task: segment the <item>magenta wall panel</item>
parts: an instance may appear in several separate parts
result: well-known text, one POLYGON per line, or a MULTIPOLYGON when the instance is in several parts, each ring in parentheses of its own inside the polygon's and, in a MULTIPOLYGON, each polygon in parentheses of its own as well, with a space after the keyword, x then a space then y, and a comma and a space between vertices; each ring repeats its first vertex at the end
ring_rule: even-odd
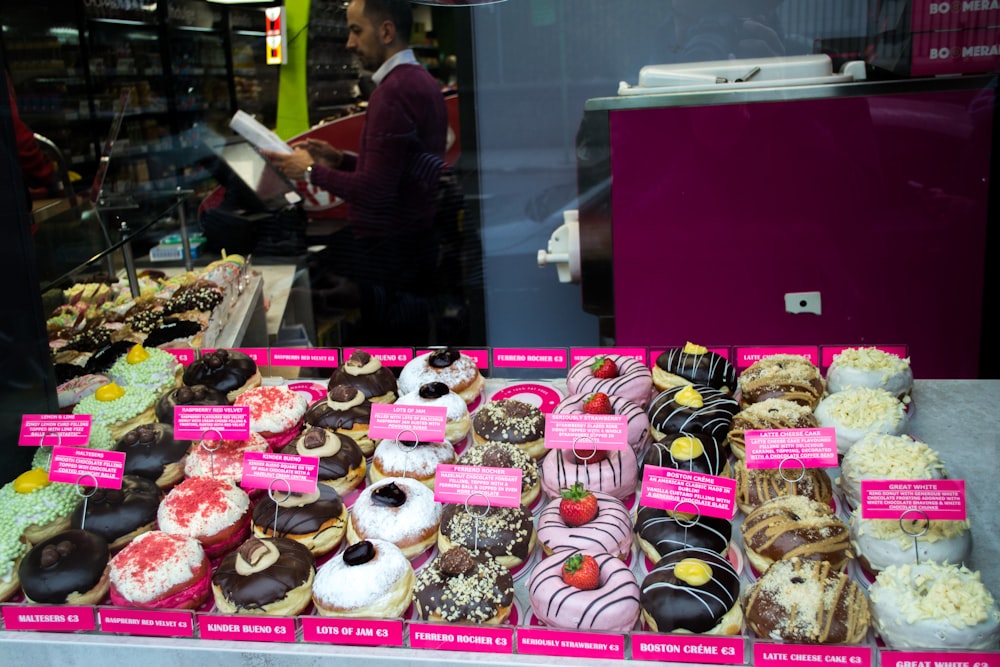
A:
POLYGON ((976 378, 981 326, 993 91, 955 90, 820 99, 614 110, 610 113, 615 331, 617 345, 670 345, 692 340, 704 345, 907 343, 917 378, 976 378), (822 315, 786 313, 784 294, 807 291, 821 292, 822 315))

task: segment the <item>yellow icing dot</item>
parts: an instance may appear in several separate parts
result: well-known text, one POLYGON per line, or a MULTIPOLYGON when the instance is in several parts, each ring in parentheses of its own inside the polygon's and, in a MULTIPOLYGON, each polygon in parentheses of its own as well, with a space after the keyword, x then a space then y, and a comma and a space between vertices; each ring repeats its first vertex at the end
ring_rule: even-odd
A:
POLYGON ((148 351, 140 344, 135 344, 129 351, 126 356, 127 363, 132 364, 137 364, 149 359, 150 355, 148 351))
POLYGON ((25 472, 20 475, 14 480, 13 485, 14 490, 18 493, 25 494, 31 493, 44 487, 50 484, 48 474, 43 468, 37 468, 25 472))
POLYGON ((674 571, 677 579, 693 586, 699 586, 703 585, 711 580, 713 572, 711 567, 705 562, 696 558, 686 558, 676 563, 674 571))
POLYGON ((703 346, 697 345, 688 341, 685 345, 683 349, 684 353, 691 354, 703 355, 707 352, 707 348, 703 346))
POLYGON ((94 395, 97 400, 107 402, 113 401, 125 395, 125 390, 117 384, 113 382, 110 382, 97 389, 94 395))
POLYGON ((682 436, 675 439, 670 445, 669 450, 674 459, 687 461, 698 457, 703 454, 704 448, 700 440, 694 437, 688 436, 682 436))
POLYGON ((678 392, 675 398, 676 402, 680 405, 696 408, 700 408, 704 405, 702 395, 691 386, 687 386, 678 392))

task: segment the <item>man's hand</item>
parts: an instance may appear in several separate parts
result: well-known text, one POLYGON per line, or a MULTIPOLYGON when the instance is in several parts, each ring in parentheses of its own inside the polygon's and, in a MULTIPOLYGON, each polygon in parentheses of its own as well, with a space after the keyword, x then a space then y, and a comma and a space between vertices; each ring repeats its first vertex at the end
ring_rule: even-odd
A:
POLYGON ((303 148, 296 147, 291 154, 281 153, 270 151, 262 151, 265 156, 270 160, 272 164, 280 173, 293 180, 304 180, 305 170, 315 162, 309 152, 303 148))
POLYGON ((295 144, 294 149, 303 148, 308 152, 316 163, 322 166, 334 169, 339 167, 343 158, 343 153, 328 143, 318 139, 311 138, 295 144))

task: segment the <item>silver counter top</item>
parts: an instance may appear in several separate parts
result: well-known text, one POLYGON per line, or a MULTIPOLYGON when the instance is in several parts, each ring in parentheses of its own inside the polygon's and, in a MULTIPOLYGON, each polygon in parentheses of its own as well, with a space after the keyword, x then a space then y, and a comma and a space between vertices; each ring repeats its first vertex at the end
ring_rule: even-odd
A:
MULTIPOLYGON (((187 639, 165 639, 97 634, 66 634, 1 631, 0 636, 2 663, 11 667, 58 664, 62 667, 90 666, 94 664, 143 661, 144 667, 182 667, 210 663, 215 667, 337 665, 356 667, 407 667, 421 665, 550 666, 561 658, 524 655, 505 655, 392 648, 372 648, 300 643, 285 644, 187 639)), ((974 538, 973 567, 981 571, 984 583, 995 596, 1000 596, 1000 542, 997 538, 1000 520, 991 492, 1000 477, 1000 420, 996 416, 1000 398, 1000 380, 917 380, 913 394, 913 409, 908 432, 938 450, 952 478, 966 480, 967 499, 974 538)), ((595 667, 621 665, 623 661, 571 659, 576 665, 595 667)), ((681 665, 690 663, 656 662, 662 665, 681 665)))

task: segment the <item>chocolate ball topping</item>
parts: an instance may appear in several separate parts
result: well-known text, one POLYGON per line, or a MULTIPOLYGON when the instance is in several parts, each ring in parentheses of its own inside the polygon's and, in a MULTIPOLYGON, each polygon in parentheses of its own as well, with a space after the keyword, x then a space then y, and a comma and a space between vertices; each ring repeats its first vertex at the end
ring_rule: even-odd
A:
POLYGON ((460 351, 454 347, 449 347, 444 349, 431 353, 428 362, 431 367, 436 368, 447 368, 460 358, 460 351))
POLYGON ((343 559, 345 564, 349 566, 358 566, 370 561, 376 556, 374 546, 369 540, 362 540, 352 545, 345 549, 343 559))
POLYGON ((440 382, 433 382, 422 385, 418 390, 418 394, 421 398, 430 399, 440 398, 449 394, 450 390, 447 384, 440 382))
POLYGON ((401 507, 405 502, 407 497, 405 491, 398 486, 395 482, 391 482, 374 490, 371 495, 373 502, 380 505, 388 507, 401 507))
POLYGON ((331 401, 342 403, 349 402, 354 399, 359 392, 357 388, 347 385, 336 385, 329 389, 328 396, 331 401))
POLYGON ((463 547, 454 547, 441 556, 440 570, 447 576, 457 576, 470 571, 474 566, 474 561, 470 553, 463 547))

